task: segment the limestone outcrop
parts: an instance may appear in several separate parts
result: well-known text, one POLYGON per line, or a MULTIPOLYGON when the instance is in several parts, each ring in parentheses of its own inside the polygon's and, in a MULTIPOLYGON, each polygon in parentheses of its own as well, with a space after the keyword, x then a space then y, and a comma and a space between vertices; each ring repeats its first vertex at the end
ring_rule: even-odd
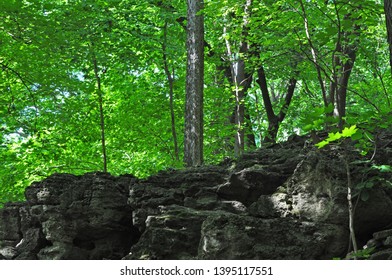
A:
POLYGON ((384 156, 392 151, 392 146, 389 142, 382 148, 386 151, 374 156, 377 167, 360 157, 354 147, 344 151, 342 147, 334 146, 320 150, 308 144, 305 137, 294 137, 288 143, 274 145, 246 154, 236 160, 227 160, 216 166, 205 166, 183 170, 168 170, 142 180, 129 175, 115 176, 105 173, 90 173, 80 176, 65 174, 55 174, 40 182, 35 183, 26 189, 26 202, 10 203, 0 210, 0 259, 321 259, 344 258, 351 249, 349 245, 347 194, 348 175, 354 192, 355 216, 355 227, 358 244, 366 247, 366 258, 381 259, 391 259, 392 253, 391 231, 392 225, 392 175, 377 168, 382 165, 392 165, 390 158, 384 156), (348 172, 344 161, 350 162, 348 172))

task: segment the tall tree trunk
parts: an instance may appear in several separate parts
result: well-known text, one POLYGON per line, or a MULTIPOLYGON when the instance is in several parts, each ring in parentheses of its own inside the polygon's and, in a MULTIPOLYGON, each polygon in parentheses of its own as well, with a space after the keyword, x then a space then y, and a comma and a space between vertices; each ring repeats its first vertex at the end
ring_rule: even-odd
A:
POLYGON ((306 36, 311 52, 312 57, 312 61, 315 67, 317 72, 317 76, 318 80, 321 90, 325 107, 329 106, 328 105, 326 90, 322 76, 322 69, 318 61, 318 56, 316 48, 314 46, 310 31, 308 19, 306 11, 304 4, 302 0, 299 1, 303 15, 304 23, 304 25, 306 36))
POLYGON ((164 35, 162 47, 163 56, 164 68, 165 74, 166 74, 169 86, 169 103, 170 107, 171 125, 174 149, 174 157, 176 161, 179 161, 179 157, 178 140, 177 136, 176 127, 174 108, 174 69, 172 74, 171 75, 168 64, 166 51, 167 43, 167 22, 165 22, 164 29, 164 35))
POLYGON ((246 77, 245 70, 245 62, 241 59, 237 60, 239 61, 234 62, 231 66, 232 79, 234 86, 235 107, 234 114, 234 122, 236 127, 235 144, 234 150, 236 157, 240 156, 243 152, 245 148, 245 94, 250 86, 251 82, 251 77, 246 77))
POLYGON ((203 0, 187 0, 187 63, 186 86, 185 124, 184 143, 184 162, 187 167, 201 165, 203 162, 203 97, 204 75, 204 20, 203 15, 199 13, 203 8, 203 0))
POLYGON ((242 36, 239 50, 233 51, 232 50, 230 42, 226 38, 226 44, 227 54, 231 62, 230 68, 232 85, 234 89, 233 93, 235 101, 234 116, 234 123, 236 130, 234 152, 237 157, 241 155, 245 148, 245 95, 251 84, 252 76, 246 73, 245 64, 243 57, 244 54, 248 53, 249 49, 249 44, 247 43, 248 27, 251 10, 252 0, 246 0, 244 11, 242 29, 242 36))
POLYGON ((390 55, 389 58, 391 70, 391 75, 392 73, 392 0, 384 0, 384 9, 386 20, 387 35, 387 39, 389 46, 389 51, 390 55))
POLYGON ((349 80, 354 64, 356 57, 356 52, 350 47, 344 51, 349 59, 341 65, 341 72, 340 76, 338 80, 338 86, 336 92, 336 108, 338 113, 339 121, 339 128, 342 129, 344 122, 344 118, 346 115, 346 108, 347 92, 349 80))
POLYGON ((94 72, 97 85, 98 100, 99 106, 100 119, 101 141, 102 152, 103 164, 103 172, 107 172, 107 154, 106 149, 105 128, 105 122, 103 108, 103 92, 101 86, 101 78, 99 74, 99 71, 97 59, 95 54, 94 45, 95 44, 91 43, 90 51, 91 51, 93 65, 94 67, 94 72))
POLYGON ((356 46, 359 44, 358 39, 353 36, 354 35, 358 36, 359 27, 355 23, 356 18, 352 18, 350 13, 344 15, 344 20, 348 21, 352 24, 351 29, 343 30, 344 25, 341 19, 336 2, 334 2, 337 19, 338 32, 337 37, 336 46, 332 56, 333 65, 332 70, 332 77, 330 87, 330 104, 334 104, 334 116, 338 118, 338 125, 341 130, 344 124, 344 119, 346 115, 346 108, 347 92, 349 80, 356 58, 356 46))
MULTIPOLYGON (((245 62, 241 59, 232 61, 230 65, 226 66, 225 61, 222 57, 220 59, 222 64, 217 66, 217 71, 224 73, 225 77, 231 82, 234 88, 233 93, 236 104, 232 116, 230 116, 230 123, 235 125, 237 128, 235 136, 235 148, 234 146, 235 153, 238 157, 243 152, 244 148, 244 138, 245 133, 244 128, 245 110, 244 99, 246 92, 250 86, 252 80, 250 75, 248 75, 247 79, 241 77, 242 73, 245 78, 245 62), (234 71, 234 69, 238 69, 238 71, 234 71), (238 73, 238 77, 235 73, 238 73)), ((248 50, 248 45, 245 41, 247 34, 247 29, 250 13, 250 7, 252 3, 252 0, 246 0, 243 19, 243 38, 239 53, 244 55, 248 50)), ((211 57, 216 55, 208 42, 204 41, 204 46, 207 51, 206 56, 211 57)), ((250 147, 255 145, 254 135, 252 135, 250 131, 247 136, 249 140, 248 143, 250 147)), ((180 17, 175 20, 184 28, 186 27, 184 23, 186 19, 184 17, 180 17)), ((226 41, 228 47, 228 55, 232 60, 232 55, 229 42, 226 41)))

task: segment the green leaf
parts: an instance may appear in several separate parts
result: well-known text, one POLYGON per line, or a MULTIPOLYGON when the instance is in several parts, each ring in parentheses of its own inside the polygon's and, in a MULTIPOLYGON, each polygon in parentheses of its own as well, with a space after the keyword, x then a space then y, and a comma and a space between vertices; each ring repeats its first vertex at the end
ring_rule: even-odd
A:
POLYGON ((342 132, 342 136, 347 138, 350 137, 355 134, 358 130, 356 127, 356 125, 352 125, 352 126, 348 128, 344 128, 342 132))
POLYGON ((359 140, 363 138, 363 133, 361 131, 357 130, 351 137, 351 139, 355 141, 355 140, 359 140))
POLYGON ((372 168, 375 169, 379 170, 381 172, 391 172, 392 170, 392 166, 388 165, 373 165, 372 168))
POLYGON ((315 144, 318 148, 322 148, 330 143, 328 140, 324 140, 320 142, 316 144, 315 144))
POLYGON ((330 142, 338 140, 341 138, 342 138, 343 135, 341 133, 337 132, 338 133, 329 133, 328 136, 327 140, 330 142))
POLYGON ((363 190, 364 189, 369 189, 373 187, 374 186, 374 182, 372 181, 367 181, 359 183, 356 187, 359 189, 363 190))

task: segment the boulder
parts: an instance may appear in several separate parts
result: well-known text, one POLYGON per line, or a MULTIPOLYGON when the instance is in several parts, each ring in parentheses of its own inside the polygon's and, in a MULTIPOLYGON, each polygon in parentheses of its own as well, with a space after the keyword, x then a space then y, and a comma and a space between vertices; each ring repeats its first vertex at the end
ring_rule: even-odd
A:
POLYGON ((116 178, 104 173, 92 173, 82 176, 77 176, 66 174, 54 174, 41 182, 33 184, 25 190, 27 202, 19 205, 8 205, 0 211, 1 216, 0 225, 1 243, 15 246, 15 253, 11 258, 18 259, 120 259, 128 252, 132 244, 136 242, 139 236, 139 232, 132 224, 132 210, 127 203, 128 197, 128 186, 135 178, 129 177, 116 178))

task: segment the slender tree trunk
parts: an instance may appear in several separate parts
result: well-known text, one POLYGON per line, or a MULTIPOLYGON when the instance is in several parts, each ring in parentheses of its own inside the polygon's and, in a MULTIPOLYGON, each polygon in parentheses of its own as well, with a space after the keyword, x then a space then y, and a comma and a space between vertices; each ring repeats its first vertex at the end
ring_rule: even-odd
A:
POLYGON ((204 20, 203 15, 199 13, 203 8, 203 0, 187 0, 188 9, 187 18, 187 63, 186 86, 186 91, 184 147, 184 162, 187 167, 201 165, 203 162, 203 97, 204 75, 204 20))
MULTIPOLYGON (((262 127, 262 119, 263 119, 261 110, 260 109, 262 105, 261 104, 259 100, 258 94, 255 94, 255 102, 257 117, 257 121, 258 127, 262 127)), ((258 132, 259 141, 262 142, 263 138, 263 136, 261 132, 258 132)))
POLYGON ((330 88, 330 104, 334 104, 334 114, 338 119, 338 125, 341 130, 344 124, 344 119, 346 115, 346 108, 347 92, 349 80, 356 58, 356 46, 359 42, 353 35, 358 35, 358 26, 354 23, 355 19, 351 18, 351 14, 347 14, 344 16, 344 20, 353 22, 351 29, 343 30, 343 26, 336 2, 335 3, 335 8, 337 20, 338 30, 336 46, 332 56, 333 70, 330 88))
POLYGON ((268 123, 268 128, 267 135, 264 136, 264 142, 275 142, 276 140, 277 129, 275 128, 279 125, 278 124, 277 116, 275 115, 270 97, 265 73, 263 66, 260 66, 258 70, 258 77, 256 81, 258 83, 261 90, 264 106, 267 115, 268 123))
POLYGON ((235 105, 234 120, 236 128, 235 143, 235 152, 234 150, 236 156, 240 156, 244 150, 244 114, 245 110, 244 99, 244 91, 241 85, 245 78, 244 71, 245 63, 243 60, 239 60, 232 65, 232 75, 235 87, 234 91, 235 101, 235 105))
POLYGON ((169 103, 170 107, 171 125, 174 149, 174 156, 176 161, 179 161, 179 157, 178 140, 177 136, 176 127, 174 108, 174 71, 173 69, 173 74, 170 73, 168 64, 167 59, 166 49, 167 45, 167 22, 165 22, 164 29, 164 37, 162 47, 163 56, 164 68, 165 74, 166 74, 169 86, 169 103))
POLYGON ((232 73, 232 78, 234 86, 235 107, 234 114, 234 122, 236 127, 235 144, 234 150, 237 157, 241 155, 245 148, 245 93, 248 89, 250 85, 251 78, 246 79, 245 70, 245 63, 241 58, 239 60, 233 63, 231 67, 232 73))
POLYGON ((389 54, 390 52, 389 58, 391 70, 391 75, 392 73, 392 0, 384 0, 384 9, 386 20, 387 35, 387 39, 389 46, 389 54))
POLYGON ((349 59, 344 63, 342 63, 340 76, 338 80, 338 87, 336 93, 336 107, 338 112, 339 122, 339 128, 342 129, 344 122, 344 118, 346 115, 346 108, 347 92, 349 80, 354 64, 356 57, 356 52, 350 47, 344 51, 349 59))
POLYGON ((244 11, 242 30, 242 37, 239 50, 232 51, 230 42, 226 39, 226 44, 227 54, 231 62, 230 68, 231 72, 231 79, 234 90, 233 93, 235 101, 234 118, 233 118, 236 129, 234 152, 237 157, 241 155, 245 149, 245 95, 251 84, 252 79, 250 75, 246 73, 245 62, 242 58, 243 54, 246 54, 249 50, 249 46, 246 40, 248 33, 248 27, 251 10, 252 0, 246 0, 244 11))
MULTIPOLYGON (((352 244, 354 252, 355 253, 357 253, 358 249, 357 241, 356 238, 354 221, 355 209, 352 199, 352 188, 351 175, 348 157, 347 146, 344 146, 345 149, 343 157, 343 161, 345 165, 346 170, 347 182, 347 198, 348 204, 349 218, 349 222, 350 240, 352 244)), ((356 257, 353 258, 356 259, 356 257)))
POLYGON ((91 48, 92 60, 94 68, 94 72, 96 80, 97 86, 98 99, 99 105, 100 119, 101 141, 102 150, 103 164, 103 172, 107 172, 107 155, 106 151, 105 130, 105 122, 103 108, 103 94, 101 86, 101 78, 99 74, 98 64, 95 53, 94 49, 93 44, 91 44, 91 48))
POLYGON ((245 119, 246 133, 247 131, 246 136, 247 140, 245 144, 246 144, 247 147, 251 148, 255 148, 256 146, 256 138, 254 132, 253 133, 252 122, 251 117, 248 111, 245 111, 245 119))
POLYGON ((322 76, 322 70, 320 65, 318 61, 317 52, 314 46, 313 41, 310 34, 308 19, 305 7, 302 0, 300 0, 301 9, 303 14, 304 24, 305 31, 308 43, 309 44, 312 56, 312 61, 315 67, 317 72, 317 76, 320 86, 323 98, 324 104, 325 107, 329 106, 328 105, 326 90, 322 76))

